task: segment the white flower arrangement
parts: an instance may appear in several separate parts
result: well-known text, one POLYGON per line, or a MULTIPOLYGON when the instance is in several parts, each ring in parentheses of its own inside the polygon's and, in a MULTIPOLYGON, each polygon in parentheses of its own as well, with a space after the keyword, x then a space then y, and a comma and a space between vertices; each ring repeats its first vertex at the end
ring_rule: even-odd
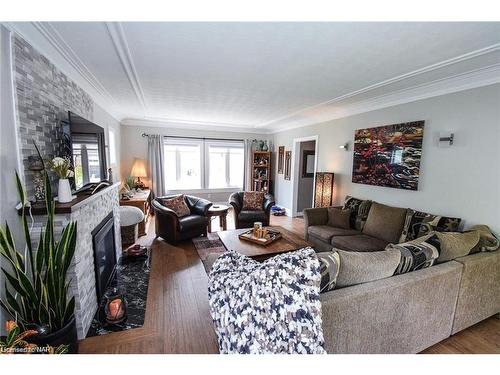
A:
POLYGON ((48 165, 50 169, 51 170, 57 174, 60 179, 65 179, 74 176, 74 172, 70 169, 71 163, 69 158, 57 157, 54 158, 48 162, 48 165))

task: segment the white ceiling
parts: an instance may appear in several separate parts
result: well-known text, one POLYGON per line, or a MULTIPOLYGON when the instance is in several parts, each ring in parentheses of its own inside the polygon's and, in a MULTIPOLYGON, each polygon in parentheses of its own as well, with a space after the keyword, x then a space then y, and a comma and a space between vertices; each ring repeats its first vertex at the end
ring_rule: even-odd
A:
POLYGON ((227 129, 271 131, 308 124, 421 97, 500 81, 500 23, 162 23, 140 22, 107 23, 97 22, 10 23, 10 25, 38 47, 54 61, 68 64, 102 100, 105 106, 127 124, 145 120, 151 123, 189 127, 202 125, 219 126, 227 129))

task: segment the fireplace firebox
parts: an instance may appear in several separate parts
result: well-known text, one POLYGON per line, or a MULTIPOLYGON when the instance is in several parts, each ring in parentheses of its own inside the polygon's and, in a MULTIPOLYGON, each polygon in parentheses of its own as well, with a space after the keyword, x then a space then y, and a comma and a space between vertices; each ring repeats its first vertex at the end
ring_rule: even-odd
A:
POLYGON ((92 238, 94 254, 95 275, 97 296, 98 304, 101 299, 111 278, 114 274, 117 262, 115 250, 115 236, 113 212, 110 212, 92 232, 92 238))

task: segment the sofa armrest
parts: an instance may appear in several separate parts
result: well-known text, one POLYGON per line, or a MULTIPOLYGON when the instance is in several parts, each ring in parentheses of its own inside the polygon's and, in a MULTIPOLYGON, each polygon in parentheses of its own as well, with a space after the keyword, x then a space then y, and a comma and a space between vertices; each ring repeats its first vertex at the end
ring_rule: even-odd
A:
POLYGON ((270 210, 275 204, 275 200, 272 194, 265 194, 263 204, 263 208, 267 216, 270 212, 270 210))
POLYGON ((172 210, 166 207, 157 200, 159 199, 154 199, 151 203, 155 213, 157 225, 156 230, 157 235, 161 235, 162 232, 167 231, 173 231, 177 230, 179 226, 178 221, 178 217, 176 213, 172 210))
POLYGON ((450 336, 462 270, 462 266, 457 262, 448 262, 439 265, 416 271, 379 280, 335 290, 321 294, 323 332, 327 353, 416 353, 450 336))
POLYGON ((456 258, 455 261, 463 265, 463 271, 461 281, 460 290, 457 303, 452 333, 454 334, 500 312, 500 250, 492 252, 483 252, 456 258))
POLYGON ((322 207, 320 208, 307 208, 303 210, 304 224, 304 237, 307 241, 308 237, 308 227, 318 225, 326 225, 328 221, 328 212, 326 207, 322 207))
POLYGON ((240 202, 238 198, 238 192, 235 192, 231 194, 229 198, 229 203, 232 207, 233 206, 235 213, 239 213, 241 211, 242 207, 240 202))

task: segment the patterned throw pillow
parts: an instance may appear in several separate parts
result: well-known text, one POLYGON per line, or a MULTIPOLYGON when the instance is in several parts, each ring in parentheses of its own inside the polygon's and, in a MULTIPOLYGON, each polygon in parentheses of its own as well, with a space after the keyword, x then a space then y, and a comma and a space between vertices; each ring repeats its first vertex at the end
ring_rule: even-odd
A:
POLYGON ((251 211, 262 210, 263 208, 264 192, 257 192, 251 191, 253 192, 244 192, 243 195, 243 206, 242 210, 247 210, 251 211))
POLYGON ((433 265, 440 253, 440 243, 438 237, 435 235, 429 235, 410 242, 395 244, 389 244, 385 249, 398 249, 401 253, 401 260, 394 274, 395 275, 401 274, 429 267, 433 265))
POLYGON ((354 228, 360 232, 363 228, 366 222, 371 205, 372 201, 370 200, 362 200, 348 195, 345 199, 343 209, 348 209, 351 211, 350 222, 351 228, 354 228))
POLYGON ((322 252, 316 254, 320 263, 320 270, 321 278, 320 289, 320 293, 326 292, 335 289, 340 267, 340 257, 337 251, 331 251, 329 252, 322 252))
POLYGON ((174 211, 178 217, 181 217, 185 216, 190 215, 190 210, 186 202, 185 203, 184 195, 180 195, 173 198, 163 199, 161 200, 163 205, 168 208, 174 211))
POLYGON ((325 353, 322 327, 321 304, 319 297, 320 276, 318 259, 312 248, 306 248, 293 252, 281 254, 260 263, 236 252, 228 252, 220 256, 215 262, 209 274, 208 291, 210 309, 218 340, 220 353, 283 354, 307 353, 312 354, 325 353))
POLYGON ((435 215, 413 210, 408 208, 402 233, 399 242, 402 243, 414 240, 433 231, 444 232, 452 232, 457 231, 461 220, 460 218, 453 218, 435 215))

